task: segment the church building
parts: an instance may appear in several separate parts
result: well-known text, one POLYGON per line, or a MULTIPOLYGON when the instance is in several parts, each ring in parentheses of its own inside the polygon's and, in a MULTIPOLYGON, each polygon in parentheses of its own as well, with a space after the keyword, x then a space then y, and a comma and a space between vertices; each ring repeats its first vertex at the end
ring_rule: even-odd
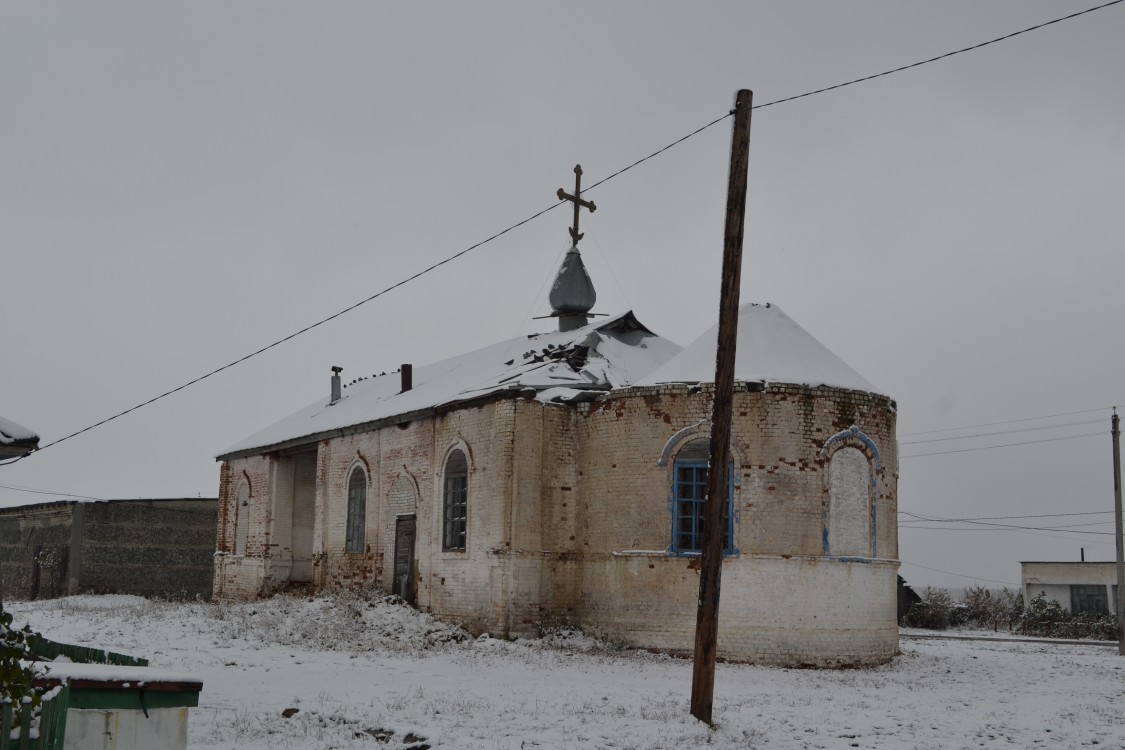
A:
MULTIPOLYGON (((577 217, 571 243, 549 296, 558 330, 513 339, 438 362, 344 384, 335 367, 325 397, 222 452, 214 596, 222 600, 259 597, 292 588, 376 586, 434 615, 495 636, 531 635, 563 623, 639 647, 686 654, 693 649, 718 326, 684 348, 654 333, 632 312, 590 319, 596 295, 577 247, 577 217)), ((896 579, 898 566, 896 405, 773 304, 746 304, 740 309, 731 443, 719 625, 719 656, 730 660, 790 666, 851 666, 887 662, 897 650, 896 579)))

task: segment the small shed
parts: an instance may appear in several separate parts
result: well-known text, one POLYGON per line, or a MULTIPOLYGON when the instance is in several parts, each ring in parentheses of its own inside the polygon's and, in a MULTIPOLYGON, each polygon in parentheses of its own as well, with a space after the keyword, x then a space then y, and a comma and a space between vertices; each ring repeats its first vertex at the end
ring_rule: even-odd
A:
POLYGON ((203 682, 193 675, 141 667, 51 662, 49 674, 38 683, 50 687, 64 683, 69 684, 69 705, 67 710, 64 749, 100 748, 104 750, 186 750, 188 739, 188 710, 197 705, 203 682))
POLYGON ((180 596, 210 598, 213 574, 213 556, 217 514, 217 498, 178 498, 81 502, 73 500, 0 508, 0 568, 4 597, 16 599, 48 598, 82 593, 120 593, 147 596, 180 596))
POLYGON ((1021 563, 1021 585, 1025 606, 1038 596, 1043 595, 1049 600, 1057 601, 1065 610, 1077 613, 1115 613, 1117 605, 1116 564, 1112 562, 1063 562, 1030 561, 1021 563))

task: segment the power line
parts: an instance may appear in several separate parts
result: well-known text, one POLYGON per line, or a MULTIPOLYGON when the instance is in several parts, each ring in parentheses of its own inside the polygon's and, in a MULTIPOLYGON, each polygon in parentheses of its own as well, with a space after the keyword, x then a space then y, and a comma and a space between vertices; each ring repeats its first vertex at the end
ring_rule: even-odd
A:
MULTIPOLYGON (((959 528, 944 526, 929 527, 921 526, 913 526, 900 522, 900 528, 907 529, 957 531, 1013 531, 1034 536, 1070 541, 1075 541, 1075 537, 1064 537, 1036 530, 1031 530, 1035 527, 1020 527, 1013 525, 1007 528, 959 528)), ((904 511, 900 511, 901 514, 910 516, 925 522, 935 522, 939 523, 956 522, 976 523, 979 527, 988 525, 968 519, 950 519, 934 516, 928 516, 904 511)), ((1109 542, 1101 542, 1088 539, 1081 540, 1088 544, 1109 545, 1109 542)), ((1089 532, 1077 532, 1081 533, 1091 533, 1089 532)))
POLYGON ((986 531, 997 532, 1020 531, 1058 531, 1062 533, 1097 535, 1113 536, 1115 532, 1079 531, 1070 529, 1066 527, 1030 527, 998 525, 994 527, 959 527, 937 526, 926 526, 910 525, 912 522, 901 522, 898 527, 912 529, 954 531, 986 531))
POLYGON ((1097 436, 1104 436, 1105 433, 1099 432, 1050 438, 1040 440, 1028 441, 970 448, 900 456, 901 459, 970 452, 1017 446, 1043 443, 1097 436))
POLYGON ((1099 541, 1086 538, 1078 539, 1072 536, 1068 537, 1051 533, 1019 529, 989 529, 977 528, 961 529, 945 526, 929 527, 913 526, 905 525, 900 527, 902 530, 932 530, 955 531, 1014 531, 1017 533, 1040 537, 1060 540, 1069 542, 1080 541, 1084 544, 1092 544, 1104 546, 1114 546, 1114 542, 1106 541, 1099 541))
POLYGON ((1104 420, 1084 420, 1086 421, 1073 422, 1022 428, 957 436, 900 442, 900 445, 912 445, 928 443, 970 439, 975 438, 1051 429, 1073 426, 1099 424, 1104 420))
POLYGON ((1038 530, 1058 530, 1096 526, 1103 526, 1113 523, 1112 520, 1096 521, 1084 523, 1059 525, 1047 527, 1031 527, 1018 525, 989 523, 990 522, 967 521, 952 519, 935 519, 915 517, 915 519, 899 520, 899 527, 922 523, 970 523, 987 526, 995 527, 1038 530))
MULTIPOLYGON (((333 314, 233 361, 114 415, 39 447, 35 452, 39 452, 96 428, 189 387, 331 321, 408 283, 528 223, 561 205, 560 201, 414 274, 333 314)), ((1103 4, 1057 18, 973 45, 888 70, 799 94, 756 105, 752 109, 760 109, 820 94, 904 71, 974 50, 1121 3, 1125 0, 1112 0, 1103 4)), ((678 145, 733 115, 733 110, 594 183, 585 189, 592 190, 614 178, 678 145)), ((1 464, 9 464, 26 458, 29 453, 1 464)))
POLYGON ((35 494, 91 500, 100 501, 105 499, 101 498, 70 493, 49 491, 9 485, 0 484, 0 488, 10 490, 35 494))
POLYGON ((890 70, 801 94, 780 99, 764 104, 753 107, 755 109, 779 104, 814 95, 899 72, 974 50, 1030 32, 1117 4, 1125 0, 1112 0, 1112 1, 1042 23, 983 42, 934 57, 890 70))
POLYGON ((1116 544, 1111 541, 1099 541, 1087 538, 1065 537, 1050 533, 1009 529, 981 529, 977 528, 967 529, 961 529, 946 527, 929 527, 903 526, 902 530, 930 530, 953 531, 993 531, 997 532, 1008 531, 1034 536, 1072 542, 1078 541, 1085 545, 1096 545, 1112 547, 1116 544))
POLYGON ((983 423, 958 427, 947 428, 909 433, 901 433, 898 437, 911 437, 920 435, 959 431, 961 430, 995 426, 1047 419, 1075 415, 1109 411, 1112 407, 1107 406, 1096 409, 1083 410, 1009 420, 987 423, 983 423))
POLYGON ((948 571, 929 567, 903 560, 899 560, 903 564, 931 571, 964 578, 976 581, 976 580, 1015 586, 1021 586, 1021 584, 975 576, 948 571))
POLYGON ((898 514, 903 515, 907 515, 920 520, 937 520, 955 522, 992 520, 1006 520, 1032 518, 1063 517, 1068 516, 1097 515, 1111 514, 1115 511, 1095 511, 1064 513, 1042 514, 990 517, 979 517, 948 519, 936 517, 930 517, 905 511, 899 510, 898 514))

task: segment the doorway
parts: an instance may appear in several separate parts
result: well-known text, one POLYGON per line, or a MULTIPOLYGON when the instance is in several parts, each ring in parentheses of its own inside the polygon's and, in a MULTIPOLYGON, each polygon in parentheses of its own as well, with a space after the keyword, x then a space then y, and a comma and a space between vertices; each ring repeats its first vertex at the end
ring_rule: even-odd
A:
POLYGON ((312 561, 314 531, 317 453, 313 452, 295 455, 292 510, 292 565, 290 573, 290 581, 303 583, 312 581, 313 568, 312 561))
POLYGON ((415 605, 414 576, 414 552, 416 532, 416 515, 397 516, 395 527, 395 537, 392 593, 399 596, 411 605, 415 605))

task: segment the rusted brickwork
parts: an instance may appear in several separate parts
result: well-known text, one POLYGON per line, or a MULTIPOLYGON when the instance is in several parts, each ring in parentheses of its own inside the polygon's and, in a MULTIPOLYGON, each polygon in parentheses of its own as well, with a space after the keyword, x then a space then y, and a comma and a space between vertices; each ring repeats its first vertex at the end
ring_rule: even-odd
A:
MULTIPOLYGON (((692 648, 699 557, 672 553, 672 482, 677 454, 694 440, 707 440, 712 400, 710 387, 664 386, 620 390, 597 402, 567 406, 511 397, 455 409, 441 415, 323 441, 316 448, 315 519, 311 528, 315 586, 375 585, 391 590, 396 519, 415 513, 414 585, 418 607, 476 630, 502 634, 533 633, 546 623, 569 622, 642 646, 682 652, 692 648), (465 550, 443 550, 443 484, 446 459, 454 449, 464 452, 468 465, 467 532, 465 550), (358 469, 368 480, 363 550, 346 553, 349 477, 358 469)), ((777 664, 810 665, 868 664, 888 660, 896 649, 895 580, 897 569, 897 456, 894 403, 879 395, 823 387, 738 385, 732 435, 735 554, 724 563, 720 650, 728 658, 777 664), (833 552, 829 541, 846 538, 847 556, 833 552), (841 463, 851 469, 831 471, 834 454, 847 448, 841 463)), ((284 557, 286 526, 270 513, 293 513, 281 496, 293 495, 292 484, 281 481, 284 457, 266 456, 229 461, 223 469, 216 596, 256 596, 286 582, 271 574, 271 556, 284 557), (230 555, 238 481, 251 482, 249 537, 245 557, 230 555)))

